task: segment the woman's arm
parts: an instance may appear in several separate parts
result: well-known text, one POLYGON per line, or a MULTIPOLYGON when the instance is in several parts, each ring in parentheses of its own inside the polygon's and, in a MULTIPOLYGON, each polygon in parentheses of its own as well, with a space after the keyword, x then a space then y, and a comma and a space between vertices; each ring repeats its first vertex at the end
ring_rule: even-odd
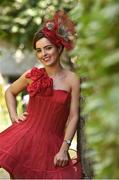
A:
MULTIPOLYGON (((6 90, 5 95, 6 104, 8 109, 9 114, 12 122, 19 122, 18 120, 19 118, 17 114, 16 100, 16 96, 24 89, 25 89, 29 82, 30 81, 26 78, 25 77, 25 76, 27 72, 26 71, 23 75, 10 85, 10 87, 6 90)), ((20 120, 24 120, 26 115, 27 115, 27 112, 26 112, 21 116, 20 120)))
MULTIPOLYGON (((71 95, 71 100, 70 111, 68 121, 65 132, 64 139, 65 140, 72 140, 76 131, 77 127, 77 125, 79 114, 78 116, 79 110, 79 104, 80 88, 80 81, 77 76, 73 73, 72 77, 70 77, 70 83, 72 83, 71 86, 72 90, 71 95)), ((63 142, 57 156, 56 156, 54 160, 54 164, 60 166, 65 166, 63 165, 67 164, 68 159, 67 154, 67 152, 69 148, 69 145, 65 142, 67 141, 63 141, 63 142)))
MULTIPOLYGON (((68 122, 65 132, 64 140, 72 140, 76 131, 77 127, 77 123, 79 118, 79 104, 80 88, 80 81, 76 75, 73 75, 72 79, 71 83, 72 82, 71 86, 72 88, 71 99, 70 112, 68 120, 68 122)), ((60 151, 67 151, 69 147, 69 145, 65 142, 67 141, 64 141, 60 149, 60 151)))

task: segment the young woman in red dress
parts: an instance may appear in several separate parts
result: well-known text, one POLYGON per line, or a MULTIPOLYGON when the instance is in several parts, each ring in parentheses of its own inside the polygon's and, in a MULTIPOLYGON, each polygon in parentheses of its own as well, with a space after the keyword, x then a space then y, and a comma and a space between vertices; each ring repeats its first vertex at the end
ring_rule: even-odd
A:
POLYGON ((34 67, 26 72, 9 87, 6 91, 5 97, 12 124, 9 128, 0 133, 0 166, 8 171, 12 179, 82 179, 82 171, 79 157, 72 159, 68 152, 71 142, 76 131, 78 119, 79 99, 79 95, 80 83, 78 78, 75 73, 63 67, 60 62, 60 57, 64 48, 71 50, 73 47, 73 40, 72 38, 75 32, 73 23, 63 11, 57 11, 53 19, 46 22, 41 30, 36 33, 33 40, 33 46, 36 51, 37 59, 45 66, 41 68, 34 67), (30 97, 28 105, 25 111, 22 115, 18 115, 16 109, 16 97, 23 89, 27 89, 30 97))

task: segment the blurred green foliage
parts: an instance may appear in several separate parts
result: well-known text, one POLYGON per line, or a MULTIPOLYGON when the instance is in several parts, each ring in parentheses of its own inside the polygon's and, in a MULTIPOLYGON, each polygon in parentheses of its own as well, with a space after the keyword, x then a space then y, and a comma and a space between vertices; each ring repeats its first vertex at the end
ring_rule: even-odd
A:
POLYGON ((44 14, 46 18, 52 16, 57 9, 63 9, 68 12, 71 18, 75 21, 77 30, 77 35, 76 47, 70 54, 71 57, 75 59, 74 68, 75 66, 76 71, 83 80, 81 87, 82 89, 82 93, 85 98, 84 110, 83 110, 82 114, 87 117, 86 126, 87 141, 89 150, 86 155, 92 159, 95 178, 110 179, 114 179, 119 178, 119 157, 118 153, 119 145, 118 133, 119 131, 118 120, 119 98, 118 94, 119 90, 119 23, 119 1, 115 0, 85 0, 81 1, 77 0, 39 0, 5 0, 0 2, 0 14, 1 12, 0 21, 1 26, 0 39, 8 41, 17 47, 23 49, 32 47, 32 40, 34 32, 40 27, 44 19, 44 14))
POLYGON ((57 9, 63 9, 68 12, 71 9, 76 5, 76 1, 70 0, 21 0, 13 0, 9 1, 7 0, 3 0, 5 1, 0 1, 0 26, 1 24, 0 33, 0 38, 7 41, 12 43, 17 47, 22 49, 27 48, 32 48, 32 44, 33 34, 40 28, 42 23, 44 20, 44 14, 46 19, 52 16, 57 9))
POLYGON ((78 37, 76 49, 72 52, 72 56, 77 56, 77 62, 75 66, 77 71, 84 80, 82 84, 82 91, 85 101, 83 115, 87 117, 86 129, 87 139, 88 145, 90 149, 87 154, 93 160, 95 177, 98 178, 105 178, 109 179, 114 178, 119 178, 119 157, 118 153, 119 147, 119 141, 118 136, 119 128, 118 123, 119 119, 118 115, 119 105, 119 94, 118 96, 119 88, 119 10, 119 1, 97 1, 81 1, 78 6, 71 11, 71 15, 74 20, 77 24, 78 37))

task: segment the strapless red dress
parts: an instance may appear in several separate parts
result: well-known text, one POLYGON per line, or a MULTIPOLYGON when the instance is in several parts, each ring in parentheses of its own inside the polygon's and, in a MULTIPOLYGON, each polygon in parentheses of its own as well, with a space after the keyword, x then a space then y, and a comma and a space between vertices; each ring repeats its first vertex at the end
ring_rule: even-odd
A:
POLYGON ((53 159, 54 161, 54 156, 58 153, 64 138, 64 131, 66 122, 69 114, 71 95, 71 93, 64 90, 57 90, 53 89, 53 79, 49 77, 45 69, 46 68, 39 68, 33 67, 31 71, 26 74, 26 78, 32 78, 32 84, 28 85, 27 90, 30 96, 30 99, 26 110, 29 114, 26 121, 18 123, 14 123, 4 131, 0 133, 0 166, 7 170, 15 179, 81 179, 82 173, 80 161, 79 157, 74 159, 69 156, 69 164, 64 167, 60 167, 54 166, 53 159))

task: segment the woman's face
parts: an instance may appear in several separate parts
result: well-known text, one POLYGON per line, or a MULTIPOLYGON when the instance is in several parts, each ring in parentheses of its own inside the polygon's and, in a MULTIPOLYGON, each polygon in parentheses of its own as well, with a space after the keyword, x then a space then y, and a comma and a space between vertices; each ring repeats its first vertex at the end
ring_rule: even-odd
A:
POLYGON ((37 57, 41 62, 42 63, 46 66, 51 66, 59 62, 59 58, 60 54, 59 56, 60 52, 59 49, 46 38, 44 37, 40 39, 36 42, 36 49, 37 57))

